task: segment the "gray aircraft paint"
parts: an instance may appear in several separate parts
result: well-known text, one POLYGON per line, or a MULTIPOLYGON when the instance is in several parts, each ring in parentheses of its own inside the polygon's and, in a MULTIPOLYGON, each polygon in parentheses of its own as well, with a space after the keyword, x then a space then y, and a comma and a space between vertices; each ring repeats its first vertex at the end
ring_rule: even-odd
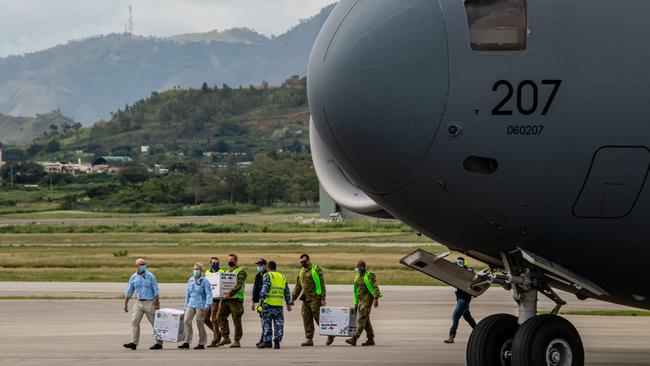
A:
MULTIPOLYGON (((649 132, 646 108, 650 99, 650 52, 647 46, 649 4, 639 1, 592 0, 588 1, 528 0, 528 50, 519 52, 471 51, 468 24, 462 0, 427 1, 344 0, 336 7, 316 43, 310 64, 309 95, 313 118, 322 140, 347 176, 386 211, 426 235, 455 249, 493 258, 519 247, 532 251, 594 282, 610 294, 603 300, 650 309, 650 292, 640 269, 650 255, 650 195, 647 186, 649 132), (514 110, 513 116, 493 116, 490 111, 504 98, 505 88, 492 91, 499 79, 511 82, 514 88, 527 79, 539 85, 540 110, 552 89, 543 80, 563 81, 547 115, 517 113, 514 97, 506 108, 514 110), (470 155, 497 160, 497 170, 490 175, 464 169, 463 163, 470 155), (507 135, 508 126, 544 126, 541 135, 507 135), (448 133, 451 125, 461 128, 457 137, 448 133)), ((532 105, 528 94, 522 94, 523 105, 532 105)))

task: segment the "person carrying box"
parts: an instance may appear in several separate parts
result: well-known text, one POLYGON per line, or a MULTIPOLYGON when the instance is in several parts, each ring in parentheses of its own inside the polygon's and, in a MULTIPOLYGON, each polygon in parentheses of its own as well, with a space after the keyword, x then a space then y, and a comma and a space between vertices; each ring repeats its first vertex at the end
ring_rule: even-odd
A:
POLYGON ((196 315, 196 323, 199 334, 199 340, 198 344, 194 349, 199 350, 204 349, 207 339, 207 333, 205 329, 205 317, 208 313, 211 307, 213 300, 211 285, 208 280, 203 277, 203 266, 199 263, 195 263, 193 269, 193 275, 189 279, 187 283, 185 301, 185 315, 184 319, 185 337, 185 342, 177 348, 184 349, 189 349, 193 336, 192 321, 196 315))
MULTIPOLYGON (((297 282, 292 295, 292 302, 295 302, 299 297, 303 302, 301 310, 305 332, 306 341, 300 345, 304 347, 309 347, 314 345, 313 340, 315 330, 314 327, 314 322, 319 326, 320 308, 326 305, 326 290, 323 271, 316 265, 311 263, 310 258, 308 254, 302 254, 300 257, 300 264, 303 268, 298 275, 297 282)), ((325 345, 331 345, 335 337, 329 336, 325 345)))
POLYGON ((354 282, 354 304, 357 310, 357 329, 355 335, 344 342, 356 347, 357 340, 361 337, 364 330, 366 331, 367 341, 362 344, 362 346, 375 346, 374 338, 375 334, 370 321, 370 315, 373 305, 376 309, 379 305, 378 299, 382 296, 377 284, 376 277, 372 272, 366 270, 366 265, 365 261, 361 260, 356 262, 355 267, 356 276, 354 282))
POLYGON ((238 265, 238 258, 236 254, 230 254, 228 257, 229 273, 234 273, 237 277, 237 282, 234 288, 226 293, 225 298, 221 300, 217 316, 222 336, 222 340, 215 347, 220 347, 230 344, 230 348, 241 348, 240 341, 243 335, 242 318, 244 311, 243 305, 245 293, 245 283, 247 276, 246 271, 238 265), (230 341, 230 331, 228 321, 229 315, 232 315, 233 323, 235 329, 234 342, 230 341))
POLYGON ((267 271, 264 275, 263 283, 260 295, 260 300, 262 304, 262 326, 263 332, 262 341, 256 346, 261 349, 268 348, 280 349, 280 344, 283 338, 284 322, 283 306, 286 302, 287 311, 292 311, 292 304, 291 295, 286 278, 283 274, 277 272, 277 264, 273 261, 269 261, 266 266, 267 271))
MULTIPOLYGON (((213 334, 213 338, 211 342, 207 347, 215 347, 220 342, 221 338, 221 333, 218 321, 217 315, 220 303, 220 299, 214 299, 210 311, 210 313, 206 315, 205 319, 205 323, 208 328, 212 330, 213 334)), ((221 273, 226 272, 220 268, 220 262, 218 257, 211 257, 210 261, 212 266, 206 270, 205 275, 206 276, 211 273, 221 273)))

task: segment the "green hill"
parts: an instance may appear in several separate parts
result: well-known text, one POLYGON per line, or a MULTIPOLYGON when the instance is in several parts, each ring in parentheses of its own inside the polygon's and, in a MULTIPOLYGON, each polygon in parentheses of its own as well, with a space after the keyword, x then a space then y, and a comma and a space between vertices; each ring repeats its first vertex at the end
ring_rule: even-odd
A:
POLYGON ((14 145, 29 144, 36 138, 44 134, 66 130, 73 130, 80 127, 76 122, 57 111, 47 113, 39 114, 35 117, 17 117, 0 115, 0 143, 7 145, 14 145))
POLYGON ((170 164, 182 157, 191 160, 226 161, 234 155, 240 161, 249 161, 256 153, 308 153, 308 126, 309 116, 306 91, 306 79, 295 76, 286 80, 281 87, 262 86, 233 89, 226 85, 219 87, 210 87, 206 84, 200 89, 175 89, 160 93, 155 92, 148 98, 114 112, 111 119, 80 130, 71 129, 61 130, 38 138, 29 150, 37 153, 32 159, 74 160, 78 151, 83 151, 94 156, 109 155, 127 155, 146 162, 170 164), (150 152, 142 154, 140 146, 150 146, 150 152), (51 148, 35 148, 47 145, 51 148), (55 150, 50 146, 59 146, 55 150))

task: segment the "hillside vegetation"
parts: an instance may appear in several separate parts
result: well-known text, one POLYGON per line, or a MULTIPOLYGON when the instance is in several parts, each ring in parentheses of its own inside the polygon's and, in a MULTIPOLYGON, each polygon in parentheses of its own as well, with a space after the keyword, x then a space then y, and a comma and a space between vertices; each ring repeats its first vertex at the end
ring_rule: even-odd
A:
MULTIPOLYGON (((214 162, 228 162, 225 157, 235 155, 240 160, 249 160, 257 153, 272 153, 283 152, 300 154, 308 151, 308 126, 309 116, 306 91, 306 79, 295 76, 284 82, 281 87, 270 87, 265 85, 234 89, 226 85, 211 87, 206 83, 201 89, 176 89, 160 93, 155 92, 148 98, 116 110, 109 121, 99 122, 91 127, 80 129, 55 130, 37 138, 27 152, 29 158, 56 160, 75 160, 77 151, 81 150, 95 157, 106 155, 127 155, 149 163, 164 163, 170 165, 179 160, 179 155, 189 160, 202 160, 206 155, 214 162), (151 147, 149 153, 142 154, 140 148, 144 145, 151 147), (57 152, 47 148, 48 145, 57 145, 57 152)), ((8 157, 16 151, 8 150, 8 157)))
POLYGON ((183 44, 183 43, 194 42, 201 42, 205 43, 218 42, 234 43, 253 44, 258 44, 263 43, 269 40, 268 38, 251 29, 245 28, 235 28, 222 31, 214 30, 209 32, 199 33, 190 33, 173 36, 166 38, 168 40, 183 44))
POLYGON ((82 127, 71 119, 63 115, 58 110, 54 112, 39 114, 35 117, 17 117, 0 115, 0 143, 7 145, 27 144, 32 142, 35 138, 39 137, 48 132, 62 130, 73 130, 82 127))
POLYGON ((69 128, 51 129, 29 145, 5 148, 5 157, 8 162, 0 171, 3 186, 0 190, 0 214, 15 214, 57 210, 73 210, 122 213, 154 213, 178 215, 219 215, 250 211, 274 205, 313 206, 318 199, 318 182, 312 166, 308 144, 308 111, 305 79, 295 76, 286 80, 281 87, 271 87, 266 84, 235 89, 226 85, 211 87, 206 83, 199 89, 178 89, 157 93, 113 113, 111 119, 86 128, 69 128), (135 161, 123 166, 119 175, 82 175, 75 177, 57 174, 48 174, 34 161, 75 161, 79 158, 89 161, 104 155, 127 155, 135 161), (49 186, 50 190, 33 192, 19 187, 11 187, 11 181, 17 185, 34 185, 49 186), (158 174, 150 168, 160 164, 170 170, 169 174, 158 174), (141 146, 149 146, 149 152, 142 152, 141 146))
POLYGON ((288 75, 306 75, 309 54, 315 39, 333 7, 329 6, 314 17, 303 22, 286 33, 275 38, 255 37, 252 31, 237 30, 221 33, 186 35, 170 39, 114 34, 75 41, 43 51, 20 56, 12 56, 0 59, 0 113, 17 116, 28 116, 59 109, 66 115, 87 125, 101 119, 108 119, 112 111, 148 96, 153 91, 159 92, 172 89, 176 86, 199 88, 205 80, 210 86, 226 84, 233 86, 256 84, 263 80, 278 86, 288 75))

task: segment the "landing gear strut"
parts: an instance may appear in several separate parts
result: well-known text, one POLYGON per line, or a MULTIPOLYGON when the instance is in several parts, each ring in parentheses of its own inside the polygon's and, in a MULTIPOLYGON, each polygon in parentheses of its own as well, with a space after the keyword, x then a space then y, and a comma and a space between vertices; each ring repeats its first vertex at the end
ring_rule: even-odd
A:
POLYGON ((557 315, 560 309, 565 303, 549 286, 542 278, 528 268, 520 268, 512 265, 511 261, 504 255, 506 270, 505 275, 479 274, 477 283, 487 282, 501 284, 505 289, 513 290, 514 298, 518 305, 518 317, 506 314, 496 314, 483 319, 472 332, 468 344, 466 356, 468 366, 584 366, 584 351, 581 339, 575 327, 565 319, 557 315), (537 315, 537 303, 539 292, 556 302, 556 306, 549 314, 537 315))

